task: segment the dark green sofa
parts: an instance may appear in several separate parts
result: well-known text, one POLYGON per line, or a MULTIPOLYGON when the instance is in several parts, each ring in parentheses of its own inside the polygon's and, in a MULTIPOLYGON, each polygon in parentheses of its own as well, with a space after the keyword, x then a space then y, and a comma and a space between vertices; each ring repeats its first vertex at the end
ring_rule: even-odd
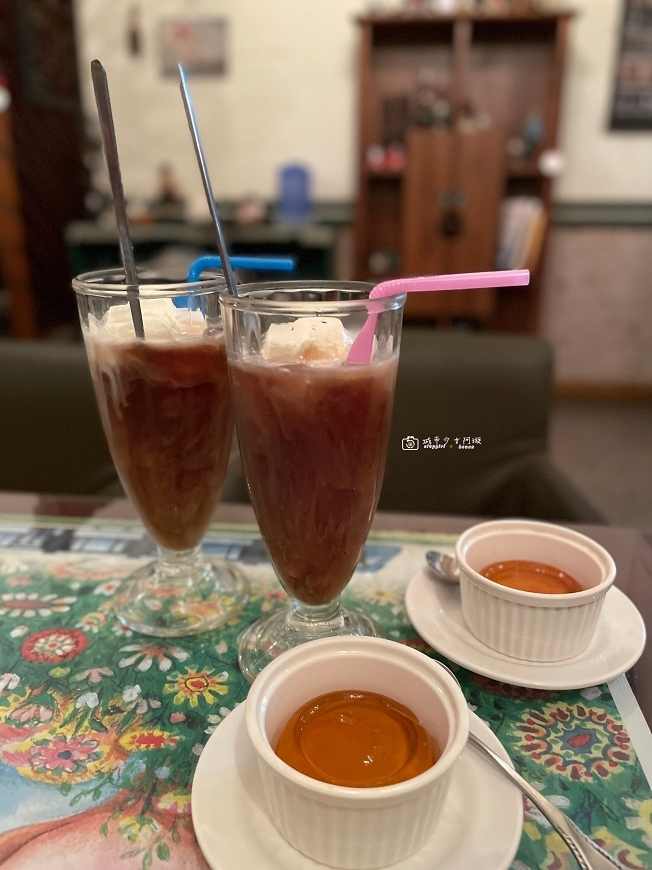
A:
MULTIPOLYGON (((518 516, 579 522, 603 522, 603 518, 546 458, 547 429, 551 403, 552 357, 549 345, 531 337, 446 332, 406 326, 404 332, 386 474, 379 507, 385 510, 495 516, 518 516), (424 439, 451 439, 445 449, 424 449, 424 439), (402 450, 402 441, 410 435, 420 440, 419 450, 402 450), (453 439, 479 438, 473 449, 459 449, 453 439)), ((102 431, 83 346, 1 340, 0 345, 0 490, 111 496, 123 494, 102 431)), ((236 450, 222 496, 225 501, 247 501, 247 492, 236 450)))

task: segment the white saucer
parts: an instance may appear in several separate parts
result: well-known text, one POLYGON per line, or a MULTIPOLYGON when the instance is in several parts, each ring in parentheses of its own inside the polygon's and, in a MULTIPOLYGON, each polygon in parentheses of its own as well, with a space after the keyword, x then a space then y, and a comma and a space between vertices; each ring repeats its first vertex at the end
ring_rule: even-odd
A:
POLYGON ((461 612, 459 587, 434 580, 428 568, 422 568, 411 580, 406 591, 405 604, 410 621, 421 637, 436 650, 452 661, 478 674, 514 685, 545 690, 568 690, 588 687, 606 682, 624 673, 635 664, 644 650, 646 638, 645 626, 641 614, 627 596, 614 586, 606 595, 594 637, 585 653, 560 662, 550 663, 527 662, 504 655, 484 645, 468 630, 461 612))
MULTIPOLYGON (((201 849, 212 870, 324 870, 324 866, 298 852, 283 839, 268 816, 256 757, 248 737, 245 724, 245 705, 241 704, 221 723, 208 741, 199 760, 192 785, 192 815, 195 832, 201 849)), ((392 870, 461 870, 465 868, 481 868, 485 870, 508 870, 520 842, 523 818, 521 794, 511 784, 474 750, 467 746, 456 765, 444 809, 432 836, 417 854, 392 866, 392 870)), ((504 759, 509 760, 501 744, 484 723, 471 712, 471 729, 504 759)))

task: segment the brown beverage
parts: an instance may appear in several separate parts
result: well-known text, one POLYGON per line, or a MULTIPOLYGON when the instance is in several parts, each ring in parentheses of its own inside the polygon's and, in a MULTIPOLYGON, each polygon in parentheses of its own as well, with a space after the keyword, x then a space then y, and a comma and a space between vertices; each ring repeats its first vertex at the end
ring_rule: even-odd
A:
POLYGON ((219 497, 226 472, 232 439, 233 419, 224 340, 220 337, 174 342, 120 342, 87 340, 90 364, 99 406, 112 455, 124 486, 148 529, 159 544, 172 551, 188 550, 200 543, 219 497))
POLYGON ((376 508, 383 477, 392 410, 397 362, 396 358, 385 362, 361 366, 322 367, 231 363, 232 392, 238 428, 238 436, 247 478, 256 482, 250 493, 258 522, 274 562, 288 592, 304 604, 321 605, 333 601, 350 580, 365 541, 376 508))

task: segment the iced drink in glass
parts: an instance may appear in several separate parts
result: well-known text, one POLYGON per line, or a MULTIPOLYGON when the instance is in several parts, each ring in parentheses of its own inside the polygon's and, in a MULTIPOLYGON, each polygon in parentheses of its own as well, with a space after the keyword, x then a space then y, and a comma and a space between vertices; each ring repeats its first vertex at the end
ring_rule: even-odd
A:
POLYGON ((379 634, 379 628, 362 613, 341 607, 339 597, 354 573, 375 512, 383 477, 391 419, 398 357, 403 296, 382 301, 371 363, 352 366, 345 361, 354 336, 366 319, 365 301, 371 286, 315 282, 296 284, 252 285, 243 287, 237 299, 222 298, 232 392, 239 443, 253 507, 278 577, 290 598, 290 608, 255 622, 241 637, 240 666, 251 680, 268 661, 287 649, 314 638, 342 634, 379 634))
POLYGON ((238 612, 246 601, 246 580, 238 570, 208 559, 201 552, 201 543, 223 487, 232 441, 233 419, 224 339, 219 314, 218 294, 224 283, 218 279, 193 285, 143 284, 138 295, 145 329, 145 340, 136 338, 124 286, 116 285, 115 273, 86 274, 75 281, 85 343, 103 425, 118 473, 144 524, 159 546, 159 560, 125 581, 115 600, 116 613, 128 626, 149 635, 174 636, 213 629, 238 612))
POLYGON ((89 360, 100 411, 110 448, 124 485, 149 532, 165 549, 185 552, 200 543, 222 488, 230 451, 233 422, 225 349, 222 336, 179 343, 118 342, 97 340, 90 335, 87 342, 89 360))

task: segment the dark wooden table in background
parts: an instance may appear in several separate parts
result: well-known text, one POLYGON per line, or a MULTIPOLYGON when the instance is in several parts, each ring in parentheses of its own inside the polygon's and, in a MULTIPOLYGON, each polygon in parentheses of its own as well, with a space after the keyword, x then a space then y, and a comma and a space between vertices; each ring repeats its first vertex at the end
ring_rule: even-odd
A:
MULTIPOLYGON (((652 533, 604 526, 573 526, 601 544, 611 553, 617 567, 616 585, 635 603, 643 617, 648 634, 652 625, 652 533)), ((138 514, 127 499, 105 500, 62 496, 0 493, 0 514, 40 517, 70 517, 102 519, 138 519, 138 514)), ((378 512, 372 526, 376 530, 458 534, 480 520, 476 518, 417 514, 398 514, 378 512)), ((652 645, 648 642, 642 657, 628 675, 629 680, 647 722, 652 726, 652 645)), ((253 509, 248 505, 220 504, 214 515, 214 522, 255 523, 253 509)))

